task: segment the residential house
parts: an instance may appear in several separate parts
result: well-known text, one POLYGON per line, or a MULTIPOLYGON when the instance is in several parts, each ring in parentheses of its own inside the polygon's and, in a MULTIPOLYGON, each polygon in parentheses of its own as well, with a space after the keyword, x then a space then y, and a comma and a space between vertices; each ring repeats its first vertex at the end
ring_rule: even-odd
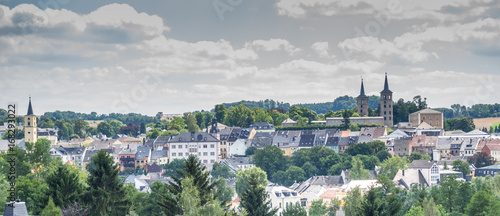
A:
POLYGON ((37 131, 38 139, 44 138, 49 140, 51 141, 51 145, 56 145, 58 141, 58 129, 52 128, 37 128, 37 131))
POLYGON ((226 165, 230 168, 232 172, 235 172, 239 170, 243 170, 251 168, 255 167, 254 166, 253 162, 252 164, 252 159, 249 157, 231 157, 233 158, 229 158, 221 160, 220 165, 222 166, 226 165))
POLYGON ((109 149, 120 148, 124 148, 121 146, 122 144, 119 140, 115 139, 101 139, 99 140, 95 140, 89 144, 88 149, 94 150, 109 149))
POLYGON ((440 176, 440 171, 438 165, 434 162, 426 160, 415 160, 408 166, 408 170, 419 170, 421 174, 426 180, 430 185, 435 185, 439 182, 440 176))
POLYGON ((169 136, 158 136, 154 141, 153 146, 154 151, 163 150, 168 150, 168 141, 169 141, 171 137, 169 136))
POLYGON ((59 147, 55 148, 51 148, 49 151, 52 157, 56 157, 61 159, 62 163, 65 164, 69 162, 71 162, 80 168, 82 168, 83 164, 83 156, 85 152, 85 147, 59 147))
POLYGON ((441 112, 430 109, 424 109, 413 113, 409 115, 409 120, 412 124, 413 127, 417 127, 419 125, 423 122, 425 122, 431 126, 442 129, 444 128, 444 122, 443 113, 441 112))
POLYGON ((147 164, 145 167, 146 172, 147 170, 148 175, 153 174, 151 173, 155 173, 160 176, 163 174, 163 167, 155 163, 151 165, 147 164))
POLYGON ((300 138, 299 145, 298 144, 298 149, 305 148, 310 148, 314 146, 316 135, 314 134, 302 134, 300 138))
POLYGON ((270 207, 273 208, 277 208, 278 210, 276 214, 278 215, 282 215, 282 212, 289 206, 294 205, 297 203, 301 204, 301 196, 298 192, 291 189, 283 186, 274 185, 270 185, 265 188, 265 190, 268 195, 267 196, 267 200, 271 201, 270 207))
POLYGON ((488 175, 493 177, 493 176, 497 175, 500 171, 500 164, 495 164, 497 165, 493 165, 479 168, 476 169, 475 174, 476 177, 484 177, 488 175))
POLYGON ((169 163, 168 156, 168 150, 166 149, 164 149, 160 151, 152 151, 151 154, 150 164, 154 164, 155 163, 159 165, 164 165, 168 163, 169 163))
POLYGON ((333 150, 337 153, 339 153, 339 149, 340 137, 328 137, 327 141, 325 145, 326 148, 329 148, 333 150))
MULTIPOLYGON (((229 149, 230 144, 228 144, 228 140, 231 135, 231 131, 234 129, 231 127, 227 127, 229 128, 222 129, 220 130, 219 135, 219 155, 222 160, 222 158, 226 158, 228 157, 229 149)), ((233 144, 235 141, 236 140, 233 140, 233 144)))
POLYGON ((281 123, 281 126, 284 127, 290 127, 297 126, 297 122, 289 118, 287 119, 281 123))
POLYGON ((350 145, 358 143, 359 137, 357 136, 350 136, 348 137, 340 137, 339 149, 339 153, 344 153, 350 145))
POLYGON ((210 170, 212 166, 218 159, 218 148, 219 140, 214 137, 208 133, 204 132, 183 132, 178 135, 174 136, 169 142, 169 160, 171 161, 175 159, 185 159, 192 155, 197 156, 200 161, 210 170))
POLYGON ((231 157, 244 156, 247 148, 246 144, 245 139, 237 139, 228 149, 228 157, 231 158, 231 157))
MULTIPOLYGON (((384 117, 378 116, 374 117, 350 117, 350 123, 353 124, 365 124, 372 125, 370 124, 380 125, 384 125, 384 117)), ((326 125, 339 125, 343 124, 343 118, 341 117, 327 117, 326 120, 326 125)))
POLYGON ((410 143, 412 152, 418 152, 424 155, 431 155, 434 149, 436 149, 436 146, 438 142, 438 137, 422 135, 416 135, 412 137, 412 141, 410 143))
POLYGON ((360 135, 363 135, 368 136, 374 139, 387 135, 387 131, 385 127, 362 127, 360 130, 360 135))
POLYGON ((401 138, 395 139, 393 140, 394 144, 394 155, 403 156, 408 156, 411 154, 412 150, 410 146, 411 138, 412 137, 403 137, 405 138, 401 138))
POLYGON ((148 163, 150 158, 151 158, 151 148, 144 146, 138 146, 137 149, 135 157, 135 167, 140 166, 144 169, 148 163))
POLYGON ((500 161, 500 143, 496 143, 490 142, 483 147, 482 152, 488 155, 489 155, 494 158, 498 161, 500 161))
POLYGON ((274 125, 270 123, 266 122, 255 122, 255 123, 250 125, 249 127, 254 129, 258 132, 274 132, 275 130, 274 125))
POLYGON ((263 148, 268 145, 272 145, 274 133, 272 132, 257 132, 253 137, 253 138, 251 141, 251 146, 255 146, 257 148, 263 148))
POLYGON ((128 168, 130 168, 134 170, 136 169, 136 162, 135 158, 137 151, 138 150, 130 149, 123 149, 119 154, 119 159, 121 171, 123 171, 128 168))

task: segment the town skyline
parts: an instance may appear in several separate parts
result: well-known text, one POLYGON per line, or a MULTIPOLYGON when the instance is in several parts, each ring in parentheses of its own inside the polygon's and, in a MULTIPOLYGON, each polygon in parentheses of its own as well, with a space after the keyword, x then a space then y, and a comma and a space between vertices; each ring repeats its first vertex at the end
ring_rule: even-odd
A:
POLYGON ((481 103, 494 105, 499 99, 494 93, 500 89, 498 69, 500 64, 497 60, 500 50, 499 13, 500 3, 487 1, 463 2, 458 3, 450 1, 417 3, 385 1, 358 1, 352 2, 280 0, 276 1, 233 1, 231 5, 225 1, 217 0, 212 2, 195 3, 189 1, 152 3, 126 1, 122 4, 96 1, 82 2, 70 1, 47 6, 25 1, 3 1, 0 5, 0 39, 5 48, 0 51, 0 73, 7 84, 0 86, 0 101, 18 103, 20 110, 26 110, 25 99, 31 93, 40 113, 57 110, 90 113, 140 113, 152 115, 158 112, 178 113, 212 109, 215 104, 245 100, 254 101, 269 99, 295 104, 327 102, 344 95, 357 96, 361 77, 365 80, 366 95, 378 95, 383 86, 384 73, 388 73, 395 99, 411 100, 416 94, 425 97, 430 107, 448 107, 456 103, 468 106, 481 103))

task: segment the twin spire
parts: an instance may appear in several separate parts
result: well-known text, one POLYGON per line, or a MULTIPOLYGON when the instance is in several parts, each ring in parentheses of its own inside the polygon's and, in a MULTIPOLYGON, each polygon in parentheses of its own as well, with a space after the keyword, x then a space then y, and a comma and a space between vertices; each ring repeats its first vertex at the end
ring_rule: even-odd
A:
MULTIPOLYGON (((380 93, 392 93, 391 89, 390 91, 389 88, 387 74, 386 72, 385 75, 385 79, 384 88, 382 92, 380 93)), ((360 95, 357 97, 368 97, 365 94, 363 79, 362 77, 361 79, 361 84, 360 95)))

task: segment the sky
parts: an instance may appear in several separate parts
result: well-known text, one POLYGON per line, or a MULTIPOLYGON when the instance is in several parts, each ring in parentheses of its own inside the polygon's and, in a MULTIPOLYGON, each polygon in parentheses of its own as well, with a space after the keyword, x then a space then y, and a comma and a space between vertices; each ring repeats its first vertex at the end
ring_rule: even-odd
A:
POLYGON ((160 111, 174 114, 199 110, 211 110, 216 104, 246 100, 260 100, 271 99, 292 104, 330 102, 342 95, 358 96, 362 78, 368 95, 378 95, 383 88, 384 73, 388 74, 390 88, 394 93, 394 99, 411 100, 416 94, 426 98, 430 107, 449 107, 456 103, 470 106, 474 104, 499 102, 500 81, 500 1, 492 0, 423 0, 417 1, 375 0, 182 0, 105 1, 99 0, 44 0, 40 1, 0 0, 0 102, 5 110, 10 102, 17 104, 18 113, 26 113, 28 98, 31 94, 35 114, 58 110, 91 113, 127 113, 131 112, 153 115, 160 111))

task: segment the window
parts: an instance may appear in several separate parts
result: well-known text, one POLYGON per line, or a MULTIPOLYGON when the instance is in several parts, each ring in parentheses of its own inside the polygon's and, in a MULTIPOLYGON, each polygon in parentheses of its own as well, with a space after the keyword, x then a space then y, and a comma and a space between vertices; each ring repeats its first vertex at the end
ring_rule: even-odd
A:
POLYGON ((384 116, 386 113, 386 111, 384 111, 384 116))
POLYGON ((436 120, 439 120, 439 116, 436 116, 436 120))
POLYGON ((175 149, 176 147, 176 145, 172 145, 172 147, 170 148, 175 149))
POLYGON ((214 163, 215 161, 216 160, 211 160, 211 163, 214 163))
POLYGON ((207 160, 202 160, 204 161, 202 162, 206 164, 207 162, 207 160))
POLYGON ((205 144, 204 143, 203 148, 207 148, 207 145, 205 144))
POLYGON ((211 143, 210 148, 214 148, 215 146, 216 145, 212 144, 211 143))
POLYGON ((179 153, 179 156, 183 156, 183 153, 179 153))
POLYGON ((215 152, 211 152, 210 155, 213 156, 215 155, 215 152))
POLYGON ((430 116, 429 119, 432 120, 432 116, 430 116))
POLYGON ((431 176, 431 181, 434 181, 432 182, 437 181, 439 180, 439 176, 431 176))
POLYGON ((386 108, 386 105, 384 105, 384 108, 386 108))
POLYGON ((188 148, 188 145, 185 145, 185 148, 188 148))
POLYGON ((439 125, 439 122, 436 121, 436 125, 439 125))
POLYGON ((423 119, 424 120, 427 118, 424 116, 423 119))
POLYGON ((203 156, 207 156, 209 154, 207 152, 203 152, 203 156))
POLYGON ((172 156, 175 157, 176 155, 176 153, 172 153, 172 156))
POLYGON ((439 174, 439 168, 437 166, 433 166, 431 169, 431 174, 439 174))

